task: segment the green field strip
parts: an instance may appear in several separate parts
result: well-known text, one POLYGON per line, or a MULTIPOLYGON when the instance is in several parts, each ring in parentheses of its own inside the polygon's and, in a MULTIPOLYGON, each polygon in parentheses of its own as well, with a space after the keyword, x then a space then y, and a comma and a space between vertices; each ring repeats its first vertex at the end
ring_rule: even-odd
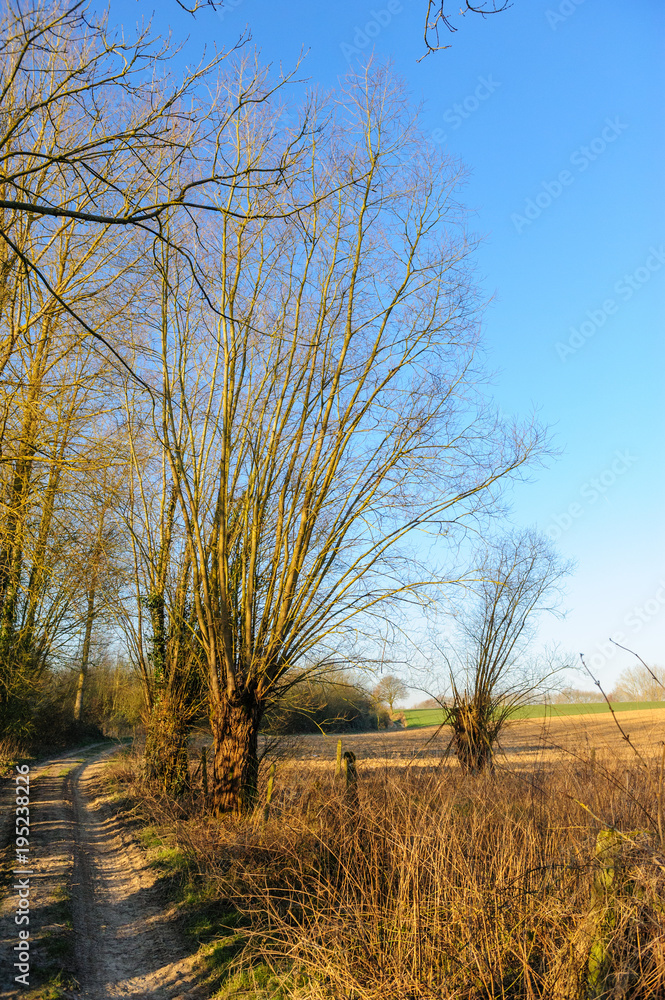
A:
MULTIPOLYGON (((523 706, 515 710, 512 719, 534 719, 550 717, 560 717, 593 714, 609 714, 608 705, 604 702, 596 702, 580 704, 540 704, 523 706)), ((408 729, 430 726, 439 725, 444 721, 443 709, 407 709, 403 710, 408 729)), ((665 701, 655 701, 653 702, 630 702, 612 703, 613 710, 617 713, 640 710, 651 710, 665 708, 665 701)))

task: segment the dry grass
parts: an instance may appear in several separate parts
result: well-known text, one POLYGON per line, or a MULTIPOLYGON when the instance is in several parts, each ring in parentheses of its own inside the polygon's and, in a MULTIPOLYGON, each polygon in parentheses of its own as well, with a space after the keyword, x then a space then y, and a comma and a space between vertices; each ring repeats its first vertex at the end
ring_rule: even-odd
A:
POLYGON ((316 768, 316 780, 302 763, 279 771, 270 818, 265 824, 261 810, 243 820, 205 818, 195 799, 176 807, 140 791, 154 823, 167 830, 205 879, 223 909, 231 902, 248 920, 243 945, 226 972, 246 973, 222 994, 344 1000, 377 998, 548 998, 566 1000, 665 997, 665 858, 657 798, 661 764, 621 760, 614 765, 578 755, 540 766, 482 776, 464 776, 457 767, 361 770, 359 808, 349 809, 341 781, 335 782, 331 769, 316 768), (259 990, 247 972, 260 961, 272 971, 259 990))
POLYGON ((0 775, 4 775, 16 762, 27 755, 27 751, 25 747, 19 740, 9 737, 0 739, 0 775))

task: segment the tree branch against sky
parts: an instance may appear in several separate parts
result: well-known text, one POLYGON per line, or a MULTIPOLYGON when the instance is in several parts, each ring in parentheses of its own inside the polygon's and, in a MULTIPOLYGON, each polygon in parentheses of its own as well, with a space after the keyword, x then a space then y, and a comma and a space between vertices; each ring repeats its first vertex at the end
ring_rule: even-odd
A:
MULTIPOLYGON (((464 0, 463 6, 459 7, 459 1, 450 3, 449 0, 427 0, 423 35, 427 53, 438 51, 450 47, 441 43, 440 32, 442 28, 451 33, 459 30, 453 22, 454 16, 469 13, 485 16, 504 11, 512 5, 510 0, 484 0, 484 2, 472 2, 464 0)), ((174 0, 181 9, 193 15, 207 7, 216 10, 225 8, 223 0, 174 0)))
POLYGON ((427 0, 427 6, 424 31, 424 40, 428 54, 443 49, 449 48, 450 44, 441 44, 441 28, 445 28, 449 33, 458 30, 452 19, 456 15, 463 15, 467 13, 479 14, 485 16, 505 11, 512 5, 510 0, 485 0, 471 3, 470 0, 464 0, 463 6, 459 7, 459 0, 451 2, 447 0, 427 0))
MULTIPOLYGON (((97 15, 88 2, 73 2, 63 7, 37 2, 26 6, 17 0, 10 0, 0 26, 0 233, 10 259, 19 259, 93 339, 97 338, 122 366, 127 364, 116 342, 104 341, 84 310, 76 311, 66 294, 61 295, 16 234, 28 219, 33 229, 49 233, 55 223, 69 221, 82 236, 95 230, 114 233, 119 246, 131 240, 139 253, 162 235, 166 212, 172 241, 177 231, 176 216, 185 224, 204 215, 244 214, 246 206, 229 195, 241 182, 251 194, 251 211, 265 218, 284 212, 280 191, 285 175, 291 176, 309 127, 306 120, 273 160, 263 157, 259 168, 249 158, 238 176, 238 164, 227 160, 227 137, 246 108, 258 108, 289 80, 281 75, 268 84, 266 73, 245 76, 243 89, 220 92, 217 77, 228 54, 219 53, 175 78, 171 71, 179 51, 168 38, 155 37, 147 26, 128 35, 108 27, 108 15, 97 15)), ((196 227, 189 231, 189 243, 173 244, 195 270, 196 227)), ((290 203, 288 211, 295 212, 299 206, 290 203)))

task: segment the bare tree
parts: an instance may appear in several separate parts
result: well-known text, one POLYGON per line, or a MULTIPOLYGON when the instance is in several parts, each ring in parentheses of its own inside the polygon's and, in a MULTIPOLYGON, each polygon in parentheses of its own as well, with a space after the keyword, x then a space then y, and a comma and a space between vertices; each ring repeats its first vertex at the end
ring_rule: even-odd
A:
POLYGON ((654 666, 638 665, 640 666, 625 668, 620 675, 614 688, 609 697, 613 701, 665 701, 665 668, 654 666))
POLYGON ((546 539, 532 531, 514 533, 485 548, 473 574, 476 578, 468 598, 461 603, 456 615, 460 641, 460 651, 447 657, 453 702, 447 709, 447 719, 453 727, 453 746, 463 769, 477 773, 492 764, 495 746, 501 732, 514 709, 531 699, 542 686, 546 677, 563 665, 550 662, 534 667, 526 652, 539 612, 556 612, 561 583, 571 566, 562 562, 546 539))
POLYGON ((395 702, 405 698, 408 692, 408 689, 400 678, 392 674, 388 674, 381 679, 373 689, 374 696, 378 701, 387 703, 389 707, 391 716, 392 716, 395 702))
MULTIPOLYGON (((341 636, 373 629, 390 604, 412 595, 425 578, 400 546, 419 525, 439 530, 488 504, 492 486, 523 464, 542 445, 536 429, 502 428, 483 408, 477 391, 480 374, 474 358, 478 333, 478 307, 467 261, 472 252, 456 197, 459 173, 424 144, 412 111, 386 73, 350 80, 343 101, 320 108, 307 153, 282 188, 285 220, 307 186, 311 206, 286 221, 256 218, 252 190, 239 181, 234 196, 247 207, 242 216, 229 210, 208 234, 211 310, 194 295, 182 265, 161 246, 162 409, 154 426, 167 455, 191 561, 199 640, 207 666, 214 753, 214 808, 233 811, 251 799, 255 785, 258 729, 265 707, 295 665, 325 657, 341 636), (339 194, 323 199, 317 194, 334 188, 339 194)), ((237 161, 270 156, 273 131, 270 116, 251 114, 237 131, 237 161)))

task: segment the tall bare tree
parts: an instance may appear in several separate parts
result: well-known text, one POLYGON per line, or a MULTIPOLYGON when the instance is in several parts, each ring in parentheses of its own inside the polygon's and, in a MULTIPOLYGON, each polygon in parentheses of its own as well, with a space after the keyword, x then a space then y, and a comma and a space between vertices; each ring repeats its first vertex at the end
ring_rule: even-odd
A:
POLYGON ((180 263, 162 249, 162 407, 155 424, 169 462, 189 551, 199 638, 207 667, 214 747, 214 800, 217 811, 238 809, 251 798, 256 778, 257 731, 267 702, 294 664, 334 646, 338 636, 363 628, 423 582, 403 546, 420 526, 438 530, 487 504, 493 484, 526 462, 541 443, 534 428, 504 430, 484 411, 478 395, 478 308, 468 263, 472 249, 457 201, 458 171, 428 151, 409 106, 386 73, 351 80, 342 98, 320 108, 307 153, 282 188, 285 218, 308 190, 312 206, 287 221, 257 218, 256 193, 242 181, 248 159, 259 169, 275 138, 272 123, 264 114, 246 114, 234 136, 238 182, 218 227, 207 235, 213 309, 195 296, 180 263))

